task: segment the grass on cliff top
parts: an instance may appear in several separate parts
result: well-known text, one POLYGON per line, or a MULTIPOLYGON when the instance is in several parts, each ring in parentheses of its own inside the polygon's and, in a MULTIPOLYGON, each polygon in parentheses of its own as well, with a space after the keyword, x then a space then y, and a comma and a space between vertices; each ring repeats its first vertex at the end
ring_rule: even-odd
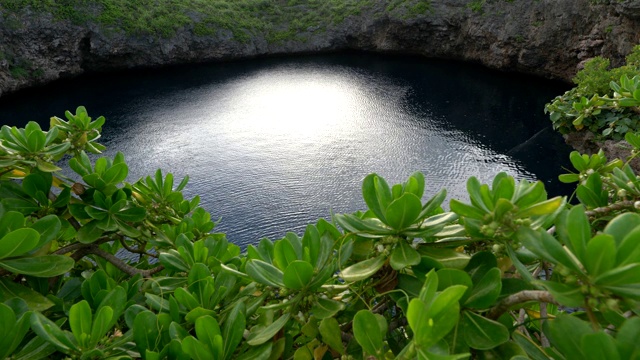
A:
POLYGON ((51 13, 55 20, 68 20, 77 25, 95 23, 112 29, 121 30, 130 35, 153 35, 166 38, 174 35, 177 30, 185 27, 190 28, 197 35, 214 35, 220 30, 229 30, 236 40, 246 42, 254 35, 263 35, 270 43, 294 39, 304 41, 306 34, 324 30, 329 26, 341 23, 348 17, 360 14, 375 7, 380 11, 384 11, 393 17, 406 18, 428 13, 431 9, 431 0, 139 0, 135 1, 127 0, 0 0, 0 11, 7 20, 11 15, 26 10, 42 13, 51 13))
POLYGON ((56 20, 69 20, 78 25, 91 22, 115 29, 120 29, 130 35, 156 35, 162 37, 171 37, 177 30, 186 26, 191 27, 196 35, 211 35, 222 29, 229 30, 238 41, 247 41, 253 34, 263 34, 270 41, 284 40, 295 37, 304 32, 324 30, 328 25, 340 23, 348 16, 360 14, 363 10, 372 6, 372 0, 139 0, 135 1, 125 0, 0 0, 0 7, 6 19, 12 14, 27 10, 51 13, 56 20))

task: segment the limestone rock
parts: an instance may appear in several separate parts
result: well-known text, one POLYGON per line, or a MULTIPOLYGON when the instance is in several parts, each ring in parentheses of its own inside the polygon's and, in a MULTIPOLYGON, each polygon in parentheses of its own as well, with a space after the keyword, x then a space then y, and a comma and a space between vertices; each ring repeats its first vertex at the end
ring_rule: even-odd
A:
POLYGON ((226 60, 278 54, 290 54, 334 51, 348 49, 412 54, 477 62, 493 68, 536 74, 550 78, 572 79, 583 60, 600 55, 611 58, 614 65, 619 65, 634 45, 640 42, 640 6, 636 0, 628 0, 612 5, 593 5, 587 0, 544 0, 486 1, 481 13, 468 8, 469 0, 432 0, 432 12, 407 18, 385 12, 389 0, 374 0, 372 8, 356 16, 347 17, 342 23, 328 25, 325 32, 310 27, 296 40, 270 43, 264 34, 253 35, 247 42, 236 41, 230 31, 221 29, 211 36, 199 36, 187 25, 170 38, 159 38, 155 36, 133 36, 95 24, 79 26, 63 21, 55 21, 51 15, 34 13, 26 10, 19 14, 0 14, 0 94, 70 76, 76 76, 85 72, 226 60))

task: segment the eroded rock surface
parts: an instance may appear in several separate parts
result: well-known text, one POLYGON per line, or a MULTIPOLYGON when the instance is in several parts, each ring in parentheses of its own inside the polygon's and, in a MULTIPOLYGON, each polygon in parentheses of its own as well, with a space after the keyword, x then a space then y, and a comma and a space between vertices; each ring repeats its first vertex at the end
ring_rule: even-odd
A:
POLYGON ((247 42, 236 41, 230 31, 222 29, 212 36, 197 36, 188 25, 168 39, 152 35, 133 36, 92 23, 81 26, 74 25, 67 21, 55 21, 51 15, 26 10, 17 15, 0 16, 0 94, 89 71, 94 71, 235 59, 267 55, 333 51, 347 49, 420 54, 429 57, 457 59, 478 62, 493 68, 537 74, 547 77, 569 80, 585 60, 598 55, 611 58, 614 65, 620 64, 633 45, 640 43, 640 6, 637 1, 629 0, 613 5, 593 5, 587 0, 540 0, 488 1, 479 13, 468 6, 469 0, 433 0, 431 12, 408 17, 386 12, 387 0, 377 0, 374 6, 359 15, 347 17, 341 24, 327 26, 326 31, 315 31, 312 27, 297 40, 269 42, 263 34, 253 35, 247 42))

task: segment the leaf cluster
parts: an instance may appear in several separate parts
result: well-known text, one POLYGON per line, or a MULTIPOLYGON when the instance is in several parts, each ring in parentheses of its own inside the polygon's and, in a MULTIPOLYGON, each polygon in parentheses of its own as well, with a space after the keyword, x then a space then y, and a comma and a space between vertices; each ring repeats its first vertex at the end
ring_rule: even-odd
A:
POLYGON ((610 69, 610 61, 601 57, 594 58, 585 63, 584 69, 579 72, 574 79, 576 87, 557 97, 545 106, 545 113, 548 113, 555 129, 564 134, 587 130, 595 134, 597 139, 606 139, 621 140, 627 132, 635 132, 640 130, 640 93, 639 89, 640 75, 640 46, 636 46, 628 56, 626 65, 610 69))
MULTIPOLYGON (((519 181, 501 172, 487 185, 472 176, 467 183, 468 200, 452 200, 445 211, 446 190, 428 189, 423 173, 412 173, 404 183, 392 185, 375 173, 364 178, 361 193, 368 209, 350 214, 336 214, 307 226, 303 234, 289 233, 277 240, 263 239, 243 251, 216 230, 210 214, 198 206, 199 198, 185 199, 183 192, 189 178, 176 183, 172 174, 157 173, 132 183, 127 182, 128 167, 123 154, 100 158, 99 134, 104 118, 92 121, 82 107, 64 121, 55 117, 46 133, 31 122, 24 129, 4 127, 0 133, 0 358, 21 359, 65 358, 80 359, 448 359, 490 358, 513 359, 635 359, 639 357, 640 247, 636 246, 640 233, 640 179, 622 159, 608 161, 602 153, 591 155, 570 154, 576 172, 560 176, 564 182, 577 182, 578 205, 570 206, 565 197, 549 198, 541 182, 519 181), (65 176, 56 163, 67 155, 72 177, 65 176)), ((627 141, 640 152, 640 135, 627 134, 627 141)), ((628 82, 616 92, 624 95, 628 82)))

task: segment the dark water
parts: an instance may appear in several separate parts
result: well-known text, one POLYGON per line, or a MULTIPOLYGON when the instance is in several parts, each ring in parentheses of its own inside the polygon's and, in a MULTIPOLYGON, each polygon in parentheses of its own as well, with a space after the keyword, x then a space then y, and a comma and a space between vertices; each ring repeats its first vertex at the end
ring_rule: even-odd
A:
POLYGON ((394 57, 361 53, 258 60, 88 76, 0 98, 0 124, 23 126, 30 119, 47 126, 50 115, 63 116, 64 111, 84 104, 93 117, 106 116, 102 141, 111 157, 117 150, 124 152, 130 168, 130 181, 153 173, 158 168, 192 178, 186 191, 189 196, 201 195, 203 206, 221 221, 217 229, 228 233, 230 240, 245 246, 263 237, 280 238, 288 231, 301 232, 307 224, 335 212, 351 212, 365 207, 360 194, 361 181, 369 172, 376 172, 392 183, 400 182, 416 170, 426 175, 429 195, 446 186, 450 197, 466 199, 465 182, 472 175, 489 182, 495 174, 503 170, 518 178, 542 179, 551 194, 567 193, 556 181, 562 166, 567 167, 569 151, 542 112, 544 103, 566 89, 566 85, 535 78, 487 70, 473 65, 411 57, 394 57))

